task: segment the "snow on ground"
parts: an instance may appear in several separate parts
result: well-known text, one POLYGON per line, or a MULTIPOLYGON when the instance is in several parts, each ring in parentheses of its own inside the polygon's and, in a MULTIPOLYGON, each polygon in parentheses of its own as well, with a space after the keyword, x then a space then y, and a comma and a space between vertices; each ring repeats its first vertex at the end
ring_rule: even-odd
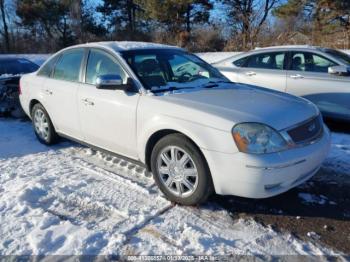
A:
POLYGON ((299 192, 298 197, 302 199, 303 202, 311 204, 325 205, 326 204, 329 202, 329 203, 334 205, 337 203, 330 201, 329 201, 327 197, 322 195, 319 196, 307 193, 300 193, 299 192))
MULTIPOLYGON (((198 208, 173 205, 164 198, 143 168, 120 159, 106 155, 70 142, 63 142, 57 146, 47 147, 38 143, 33 133, 30 123, 10 120, 0 120, 0 255, 58 254, 62 255, 85 254, 95 255, 100 254, 126 255, 159 254, 235 255, 249 254, 265 256, 287 254, 335 254, 330 250, 312 243, 306 243, 289 234, 279 233, 268 227, 264 227, 251 219, 234 219, 224 210, 212 202, 198 208)), ((332 160, 339 160, 345 156, 333 152, 339 143, 349 144, 350 135, 333 135, 332 160)), ((310 196, 299 196, 305 198, 310 196)))
POLYGON ((332 141, 331 150, 329 155, 324 164, 324 166, 327 170, 331 171, 335 174, 342 175, 349 175, 350 177, 350 136, 346 134, 338 134, 334 135, 333 133, 332 137, 332 141))

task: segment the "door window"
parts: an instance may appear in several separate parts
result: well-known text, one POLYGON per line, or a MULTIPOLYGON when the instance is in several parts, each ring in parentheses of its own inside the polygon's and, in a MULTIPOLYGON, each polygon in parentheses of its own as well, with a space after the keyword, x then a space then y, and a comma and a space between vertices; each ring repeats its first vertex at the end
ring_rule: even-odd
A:
POLYGON ((291 70, 298 71, 312 72, 316 72, 327 73, 329 67, 334 66, 337 64, 328 59, 316 54, 304 52, 293 53, 291 64, 291 70))
POLYGON ((58 57, 57 56, 52 58, 39 70, 38 75, 38 76, 49 77, 50 77, 53 69, 58 57))
POLYGON ((275 52, 273 53, 268 53, 253 55, 249 57, 248 61, 245 65, 245 67, 263 69, 280 70, 284 70, 285 53, 281 52, 275 52))
POLYGON ((82 59, 84 55, 84 50, 82 49, 75 49, 73 50, 69 50, 63 53, 63 54, 57 63, 55 67, 53 78, 61 80, 71 81, 75 82, 79 81, 80 70, 81 66, 82 59))
POLYGON ((114 58, 106 53, 106 52, 98 50, 91 50, 89 56, 87 65, 86 76, 86 83, 92 84, 94 85, 96 84, 96 80, 98 76, 107 75, 118 75, 122 78, 124 83, 126 80, 126 75, 119 64, 116 62, 114 58))
POLYGON ((332 56, 346 64, 348 64, 350 67, 350 55, 347 54, 343 52, 337 50, 331 49, 327 49, 325 52, 328 54, 332 55, 332 56))

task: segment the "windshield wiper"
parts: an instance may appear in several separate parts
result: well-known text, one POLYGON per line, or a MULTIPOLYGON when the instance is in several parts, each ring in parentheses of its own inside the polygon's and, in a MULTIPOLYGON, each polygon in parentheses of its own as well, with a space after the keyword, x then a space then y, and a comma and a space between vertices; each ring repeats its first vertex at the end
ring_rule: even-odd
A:
POLYGON ((185 89, 192 89, 195 87, 178 87, 172 86, 170 87, 161 89, 153 90, 151 88, 151 92, 156 93, 167 92, 171 91, 175 91, 185 89))
MULTIPOLYGON (((151 92, 156 93, 166 92, 173 91, 181 90, 186 89, 193 89, 197 88, 195 86, 179 87, 173 86, 171 86, 167 88, 153 89, 151 89, 151 92)), ((209 81, 208 83, 201 85, 197 86, 200 88, 211 88, 218 87, 220 83, 225 83, 232 84, 232 82, 224 80, 219 80, 217 81, 209 81)))
POLYGON ((220 81, 210 81, 207 83, 203 85, 201 85, 205 88, 211 88, 218 87, 220 83, 226 83, 230 84, 233 82, 222 80, 218 80, 220 81))

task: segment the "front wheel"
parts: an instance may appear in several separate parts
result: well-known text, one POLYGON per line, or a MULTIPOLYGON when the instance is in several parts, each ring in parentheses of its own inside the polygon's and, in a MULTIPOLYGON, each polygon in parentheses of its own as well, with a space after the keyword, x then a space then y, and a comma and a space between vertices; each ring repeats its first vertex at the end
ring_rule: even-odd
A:
POLYGON ((186 137, 180 134, 171 134, 161 139, 155 146, 152 152, 151 161, 151 167, 154 178, 159 187, 169 200, 185 205, 194 205, 202 203, 206 201, 213 191, 213 187, 211 177, 207 163, 197 147, 186 137))
POLYGON ((37 137, 40 142, 47 145, 51 145, 57 143, 58 139, 58 136, 56 132, 49 116, 45 109, 42 105, 38 103, 33 106, 31 113, 34 130, 37 137))

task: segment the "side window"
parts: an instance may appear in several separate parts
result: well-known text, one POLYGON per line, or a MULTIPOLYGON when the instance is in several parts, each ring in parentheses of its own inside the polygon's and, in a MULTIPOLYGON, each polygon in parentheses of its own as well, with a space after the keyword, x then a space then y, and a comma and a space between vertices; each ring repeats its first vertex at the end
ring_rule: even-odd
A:
POLYGON ((276 54, 275 59, 277 69, 283 70, 284 69, 285 53, 278 53, 280 54, 276 54))
POLYGON ((46 77, 50 77, 54 66, 56 62, 58 57, 56 56, 52 58, 39 70, 39 71, 37 75, 40 76, 46 77))
POLYGON ((247 62, 244 66, 244 67, 253 68, 263 69, 280 70, 284 70, 285 53, 281 52, 276 52, 274 53, 267 53, 254 55, 250 56, 248 61, 247 62))
POLYGON ((244 57, 242 58, 241 58, 233 62, 234 65, 238 67, 242 67, 244 66, 246 62, 249 57, 244 57))
POLYGON ((61 80, 72 81, 76 82, 79 81, 79 77, 82 59, 84 55, 84 50, 82 49, 76 49, 74 50, 69 50, 63 53, 62 55, 55 66, 53 78, 61 80))
POLYGON ((106 53, 107 52, 96 50, 91 50, 89 54, 89 55, 86 72, 86 83, 93 84, 97 83, 96 82, 97 77, 103 75, 120 75, 124 82, 126 81, 126 75, 119 64, 116 62, 114 58, 106 53))
POLYGON ((305 52, 299 52, 293 54, 292 61, 291 69, 296 71, 313 72, 327 73, 329 67, 334 66, 337 64, 328 59, 316 54, 305 52))

